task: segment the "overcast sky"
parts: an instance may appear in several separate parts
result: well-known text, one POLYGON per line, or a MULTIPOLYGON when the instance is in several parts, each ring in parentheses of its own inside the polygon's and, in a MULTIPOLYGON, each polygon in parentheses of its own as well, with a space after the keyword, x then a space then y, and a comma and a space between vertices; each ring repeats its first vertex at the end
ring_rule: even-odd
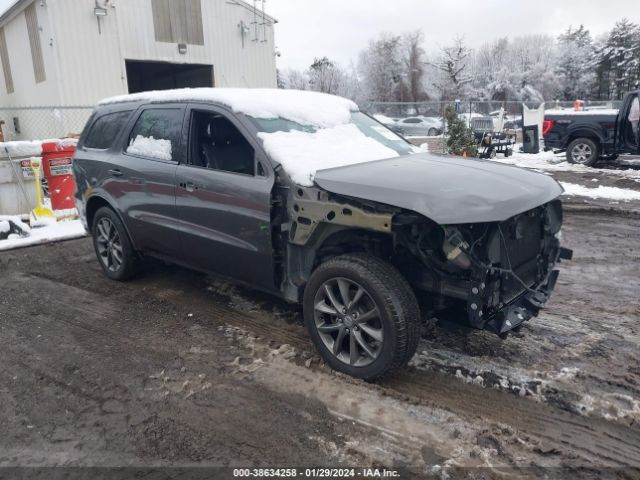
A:
POLYGON ((307 69, 315 56, 326 56, 346 65, 351 59, 356 60, 360 50, 366 47, 369 39, 384 31, 399 33, 420 28, 424 31, 428 52, 446 44, 457 34, 463 35, 470 43, 477 44, 503 36, 513 37, 518 35, 547 33, 555 36, 571 25, 578 26, 581 22, 595 35, 608 31, 616 21, 624 16, 635 22, 640 22, 640 2, 635 0, 469 0, 302 0, 266 0, 266 10, 280 22, 276 25, 276 44, 281 53, 278 63, 279 68, 307 69))
POLYGON ((0 0, 0 12, 4 13, 4 11, 16 0, 0 0))
MULTIPOLYGON (((420 28, 425 32, 427 50, 436 50, 439 46, 447 44, 455 34, 462 34, 472 45, 503 36, 513 36, 538 33, 559 34, 568 26, 583 23, 595 35, 607 32, 616 21, 624 16, 635 22, 640 22, 640 8, 637 0, 442 0, 435 1, 429 0, 266 0, 266 11, 280 21, 276 26, 276 44, 282 54, 277 63, 280 68, 306 69, 316 56, 327 56, 346 65, 366 46, 369 39, 384 31, 399 33, 420 28)), ((4 11, 14 0, 0 0, 0 11, 4 11)))

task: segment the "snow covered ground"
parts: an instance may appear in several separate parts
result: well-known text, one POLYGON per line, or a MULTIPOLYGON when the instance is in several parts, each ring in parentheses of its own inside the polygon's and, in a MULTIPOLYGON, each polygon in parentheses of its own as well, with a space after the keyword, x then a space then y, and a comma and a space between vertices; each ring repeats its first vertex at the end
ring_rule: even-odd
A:
POLYGON ((13 234, 4 240, 0 240, 0 251, 3 251, 56 241, 66 240, 83 237, 86 233, 80 220, 64 220, 56 222, 48 222, 39 227, 30 228, 23 223, 19 217, 0 216, 0 233, 4 231, 8 231, 9 219, 28 232, 28 236, 21 236, 17 234, 13 234))
POLYGON ((500 155, 492 161, 517 166, 552 175, 561 183, 565 190, 565 196, 607 200, 614 204, 620 202, 640 201, 640 157, 621 157, 614 162, 600 165, 596 168, 573 164, 566 161, 565 154, 555 154, 550 151, 537 154, 526 154, 517 151, 520 146, 516 145, 514 156, 507 158, 500 155))
POLYGON ((564 195, 571 196, 579 196, 592 198, 596 199, 601 198, 620 201, 640 200, 640 192, 628 189, 619 188, 615 187, 599 186, 595 188, 591 188, 576 184, 564 182, 560 182, 565 190, 564 195))
POLYGON ((634 179, 640 182, 640 158, 629 157, 629 160, 622 157, 617 160, 615 164, 631 167, 637 167, 637 170, 632 168, 615 170, 611 169, 604 170, 570 163, 566 161, 565 153, 555 154, 551 151, 534 154, 529 154, 518 152, 520 145, 515 145, 514 154, 510 157, 506 158, 500 155, 492 160, 494 161, 546 172, 556 172, 561 171, 581 173, 589 173, 600 172, 632 179, 634 179))

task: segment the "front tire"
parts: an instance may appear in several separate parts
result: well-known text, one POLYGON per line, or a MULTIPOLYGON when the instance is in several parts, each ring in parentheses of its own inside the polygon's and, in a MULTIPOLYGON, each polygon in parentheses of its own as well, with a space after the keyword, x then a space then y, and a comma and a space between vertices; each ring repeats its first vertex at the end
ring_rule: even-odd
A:
POLYGON ((437 130, 434 128, 430 128, 428 131, 428 136, 432 137, 437 136, 437 130))
POLYGON ((588 138, 579 138, 572 141, 567 148, 566 156, 569 163, 578 164, 586 166, 594 166, 599 159, 599 147, 594 141, 588 138))
POLYGON ((102 207, 95 214, 92 227, 92 232, 94 247, 99 263, 105 275, 112 280, 125 281, 135 276, 139 271, 140 261, 129 239, 128 234, 117 214, 110 207, 102 207))
POLYGON ((376 257, 363 254, 352 254, 333 258, 320 265, 313 273, 305 289, 303 302, 305 323, 313 342, 324 360, 334 369, 354 377, 369 380, 377 379, 392 371, 405 366, 416 352, 420 334, 420 314, 415 294, 406 280, 393 266, 376 257))

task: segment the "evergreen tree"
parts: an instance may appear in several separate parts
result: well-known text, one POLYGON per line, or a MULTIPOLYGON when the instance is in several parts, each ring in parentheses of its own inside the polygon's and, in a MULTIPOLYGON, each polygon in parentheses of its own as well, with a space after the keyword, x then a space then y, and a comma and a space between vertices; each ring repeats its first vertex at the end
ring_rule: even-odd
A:
POLYGON ((576 29, 568 28, 565 33, 561 34, 558 39, 558 53, 556 70, 561 86, 559 97, 564 100, 584 99, 588 97, 595 79, 592 66, 592 60, 594 53, 593 42, 589 31, 582 24, 576 29))
POLYGON ((475 157, 477 154, 477 144, 473 133, 464 120, 460 119, 452 107, 448 107, 445 111, 445 117, 447 124, 448 135, 447 144, 449 153, 456 155, 463 155, 466 150, 467 155, 475 157))
POLYGON ((618 21, 606 39, 599 47, 597 51, 597 80, 598 96, 602 98, 621 99, 625 92, 633 89, 640 81, 640 26, 626 19, 618 21))

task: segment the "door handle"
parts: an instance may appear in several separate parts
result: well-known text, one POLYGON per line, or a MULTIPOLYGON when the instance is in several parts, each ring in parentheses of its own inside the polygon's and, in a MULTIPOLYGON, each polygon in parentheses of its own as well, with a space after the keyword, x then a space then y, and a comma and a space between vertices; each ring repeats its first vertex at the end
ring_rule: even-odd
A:
POLYGON ((108 171, 109 173, 110 174, 115 177, 119 177, 123 176, 123 173, 118 169, 112 169, 108 171))

